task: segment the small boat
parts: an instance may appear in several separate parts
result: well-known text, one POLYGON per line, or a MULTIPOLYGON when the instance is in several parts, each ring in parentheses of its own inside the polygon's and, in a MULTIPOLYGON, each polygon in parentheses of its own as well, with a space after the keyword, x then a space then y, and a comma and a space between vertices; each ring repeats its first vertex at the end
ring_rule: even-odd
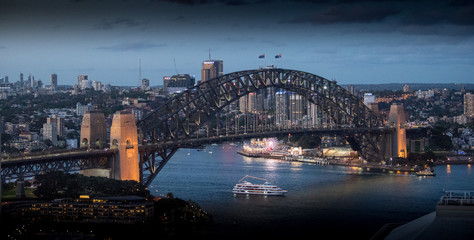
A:
POLYGON ((416 175, 419 176, 434 176, 436 175, 430 168, 426 168, 426 169, 416 172, 416 175))
POLYGON ((232 192, 235 194, 256 195, 281 196, 287 193, 287 191, 280 188, 275 185, 273 185, 266 180, 266 179, 254 177, 252 176, 247 175, 238 182, 234 187, 232 192), (247 178, 249 178, 248 177, 256 179, 264 180, 265 182, 262 184, 253 184, 253 183, 246 181, 242 181, 247 178))

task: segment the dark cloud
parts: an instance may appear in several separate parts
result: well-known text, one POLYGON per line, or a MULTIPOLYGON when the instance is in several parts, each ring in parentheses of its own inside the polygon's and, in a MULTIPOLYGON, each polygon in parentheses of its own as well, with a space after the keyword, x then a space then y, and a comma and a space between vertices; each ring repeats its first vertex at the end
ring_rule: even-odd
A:
POLYGON ((235 6, 245 5, 254 2, 260 2, 258 1, 238 0, 164 0, 164 1, 178 4, 189 5, 207 4, 216 3, 222 3, 226 5, 235 6))
POLYGON ((204 4, 207 4, 213 2, 212 0, 164 0, 164 1, 172 3, 182 4, 187 5, 204 4))
POLYGON ((114 19, 102 19, 102 21, 94 26, 97 29, 106 30, 113 29, 119 27, 126 27, 130 28, 135 27, 144 27, 148 24, 146 22, 136 21, 132 19, 128 18, 116 18, 114 19))
POLYGON ((408 9, 405 14, 403 18, 401 23, 407 25, 424 25, 426 26, 440 24, 462 25, 469 26, 474 26, 474 2, 469 3, 465 2, 457 1, 452 1, 454 2, 444 4, 430 5, 425 6, 414 9, 408 9))
POLYGON ((295 18, 288 20, 288 22, 293 23, 304 23, 306 22, 316 24, 348 23, 362 23, 379 22, 391 16, 398 14, 400 11, 396 9, 389 7, 382 6, 374 7, 369 7, 361 5, 337 5, 333 6, 329 6, 321 12, 316 12, 314 15, 295 18))
POLYGON ((114 51, 139 51, 151 49, 160 47, 164 47, 167 45, 163 43, 161 44, 152 43, 148 42, 138 42, 134 43, 128 43, 109 46, 98 47, 97 49, 103 50, 114 51))

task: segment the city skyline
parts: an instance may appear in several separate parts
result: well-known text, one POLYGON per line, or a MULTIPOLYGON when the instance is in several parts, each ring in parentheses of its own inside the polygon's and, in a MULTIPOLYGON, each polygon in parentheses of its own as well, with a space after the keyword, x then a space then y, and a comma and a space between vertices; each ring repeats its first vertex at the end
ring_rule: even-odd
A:
POLYGON ((139 75, 139 60, 143 78, 150 79, 150 86, 162 85, 163 77, 178 73, 194 75, 199 81, 202 61, 210 58, 224 61, 224 74, 236 71, 252 69, 273 64, 277 67, 300 70, 337 80, 339 84, 374 83, 470 83, 474 74, 474 4, 468 1, 419 1, 415 3, 406 1, 313 1, 309 0, 281 1, 245 1, 241 0, 223 1, 201 0, 137 1, 125 0, 120 2, 108 1, 48 1, 39 6, 35 1, 26 0, 22 1, 3 1, 0 5, 0 77, 9 76, 9 82, 19 81, 20 72, 27 76, 31 74, 47 84, 52 73, 58 74, 58 85, 74 85, 78 75, 88 75, 91 81, 100 81, 104 84, 127 86, 140 86, 139 75), (282 58, 274 58, 281 53, 282 58), (266 58, 259 58, 264 53, 266 58))

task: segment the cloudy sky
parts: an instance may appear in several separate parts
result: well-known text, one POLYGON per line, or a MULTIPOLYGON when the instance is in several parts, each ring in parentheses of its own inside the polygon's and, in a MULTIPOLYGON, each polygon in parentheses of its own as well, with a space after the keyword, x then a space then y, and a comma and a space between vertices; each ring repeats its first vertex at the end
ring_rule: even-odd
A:
POLYGON ((384 0, 211 0, 85 0, 81 1, 61 0, 0 0, 0 77, 9 76, 10 81, 18 81, 20 73, 31 74, 48 85, 51 73, 58 73, 59 84, 75 84, 79 74, 88 74, 90 80, 97 80, 115 85, 138 85, 138 67, 140 58, 142 65, 142 76, 150 79, 152 85, 161 85, 163 76, 179 73, 189 73, 199 80, 202 61, 208 59, 210 49, 212 58, 224 60, 224 73, 255 68, 272 64, 278 67, 307 71, 344 84, 359 83, 404 83, 408 82, 435 83, 457 82, 462 83, 474 82, 474 2, 467 0, 424 1, 384 0), (282 54, 282 58, 274 59, 276 54, 282 54), (266 54, 264 60, 257 57, 262 54, 266 54))

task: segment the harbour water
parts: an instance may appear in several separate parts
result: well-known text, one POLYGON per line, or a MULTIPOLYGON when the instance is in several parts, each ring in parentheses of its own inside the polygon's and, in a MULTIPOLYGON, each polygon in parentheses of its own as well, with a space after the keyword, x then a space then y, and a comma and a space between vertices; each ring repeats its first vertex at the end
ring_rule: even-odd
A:
POLYGON ((435 167, 436 177, 420 177, 410 174, 396 173, 392 174, 351 167, 291 162, 272 159, 249 158, 237 154, 238 147, 228 144, 209 146, 203 151, 191 149, 182 149, 176 153, 153 182, 149 189, 155 195, 166 194, 171 191, 174 196, 186 200, 190 199, 200 204, 202 208, 214 215, 214 224, 202 233, 209 238, 218 238, 230 235, 238 237, 305 236, 309 234, 334 238, 349 237, 356 239, 370 239, 384 224, 410 221, 433 211, 444 190, 467 189, 474 189, 474 176, 470 165, 447 165, 435 167), (246 174, 267 179, 272 183, 288 191, 285 197, 271 196, 233 196, 232 187, 246 174))

